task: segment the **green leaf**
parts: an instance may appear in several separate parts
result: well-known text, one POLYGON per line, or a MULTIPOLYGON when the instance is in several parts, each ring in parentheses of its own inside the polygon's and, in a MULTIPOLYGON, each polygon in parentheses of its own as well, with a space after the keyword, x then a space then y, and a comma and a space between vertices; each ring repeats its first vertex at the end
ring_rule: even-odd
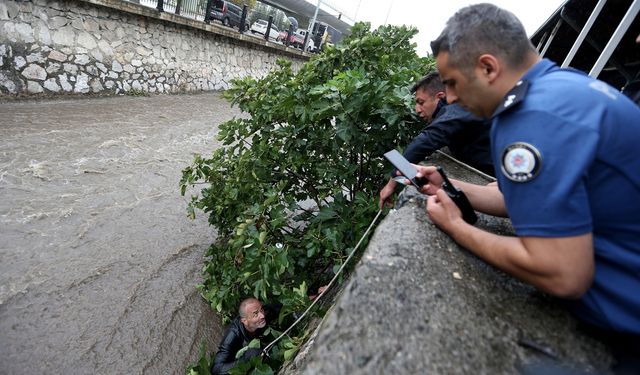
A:
POLYGON ((293 349, 288 349, 284 351, 284 360, 287 361, 291 360, 294 357, 298 350, 298 348, 291 348, 293 349))
MULTIPOLYGON (((435 66, 432 58, 419 58, 411 40, 417 33, 416 29, 403 26, 382 26, 375 30, 365 23, 356 23, 340 44, 331 46, 293 71, 291 62, 280 59, 269 73, 260 79, 248 77, 235 80, 222 95, 241 112, 239 116, 218 126, 216 150, 209 154, 195 155, 182 171, 178 187, 183 195, 190 191, 191 198, 187 204, 187 215, 195 218, 195 211, 200 210, 206 215, 217 238, 205 253, 206 262, 202 269, 203 279, 198 291, 227 322, 236 314, 241 298, 249 294, 265 301, 283 303, 280 319, 302 310, 310 303, 306 295, 307 283, 324 281, 328 268, 336 272, 377 211, 377 196, 381 184, 388 179, 388 165, 381 155, 390 149, 405 145, 422 129, 422 122, 414 116, 414 99, 409 89, 416 80, 435 66)), ((273 367, 294 352, 286 352, 298 346, 297 340, 293 347, 276 346, 273 367)), ((257 369, 261 362, 257 360, 232 370, 244 374, 257 369)))
POLYGON ((241 358, 248 349, 255 348, 260 348, 260 340, 258 339, 253 339, 248 345, 242 348, 236 353, 235 358, 237 359, 241 358))
POLYGON ((272 369, 266 364, 265 363, 261 363, 250 373, 253 375, 273 375, 274 373, 272 369))

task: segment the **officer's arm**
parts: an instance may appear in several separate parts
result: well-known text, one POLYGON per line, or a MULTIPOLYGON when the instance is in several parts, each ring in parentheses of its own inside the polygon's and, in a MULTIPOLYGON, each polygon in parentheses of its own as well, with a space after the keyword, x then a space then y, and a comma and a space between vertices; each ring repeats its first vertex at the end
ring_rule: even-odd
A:
POLYGON ((452 184, 461 189, 465 194, 469 200, 473 208, 478 211, 494 216, 504 217, 508 217, 503 195, 499 189, 497 183, 490 183, 486 185, 477 185, 458 180, 451 179, 452 184))
MULTIPOLYGON (((453 185, 461 189, 465 194, 469 200, 473 208, 478 211, 495 216, 507 217, 508 215, 504 201, 504 198, 498 187, 497 183, 491 183, 487 185, 477 185, 454 179, 450 179, 453 185)), ((427 178, 429 183, 420 190, 427 195, 434 195, 441 188, 442 178, 437 170, 434 166, 415 166, 418 170, 418 176, 427 178)))
POLYGON ((578 298, 587 291, 591 284, 594 272, 594 257, 591 233, 570 237, 553 238, 533 237, 508 237, 490 233, 468 224, 461 217, 454 203, 440 190, 437 196, 440 202, 434 203, 437 197, 430 197, 427 210, 434 223, 446 232, 459 244, 487 262, 538 288, 558 297, 567 298, 578 298))

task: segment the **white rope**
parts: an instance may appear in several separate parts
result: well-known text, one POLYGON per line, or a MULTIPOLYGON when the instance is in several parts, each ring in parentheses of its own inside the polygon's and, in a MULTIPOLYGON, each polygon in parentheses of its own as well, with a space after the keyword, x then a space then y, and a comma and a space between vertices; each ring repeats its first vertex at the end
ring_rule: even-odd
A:
MULTIPOLYGON (((263 354, 268 355, 269 350, 283 337, 289 333, 307 314, 331 287, 337 278, 341 273, 350 260, 381 214, 383 210, 379 210, 376 216, 372 221, 367 229, 356 245, 353 250, 326 287, 314 300, 310 306, 305 310, 301 316, 296 319, 292 325, 279 336, 265 347, 263 350, 263 354)), ((437 152, 462 166, 492 181, 496 181, 495 178, 458 160, 447 154, 437 149, 437 152)))
POLYGON ((324 290, 317 296, 309 307, 305 310, 301 316, 297 318, 291 326, 278 337, 270 343, 263 349, 263 353, 267 355, 272 346, 279 341, 279 340, 290 332, 292 328, 296 326, 306 315, 310 310, 332 286, 334 282, 343 270, 357 250, 360 245, 366 237, 373 226, 381 214, 383 210, 379 210, 376 216, 372 221, 367 229, 343 264, 341 266, 324 290))
POLYGON ((491 181, 496 181, 496 178, 485 173, 469 165, 462 162, 442 151, 438 150, 436 152, 444 156, 462 166, 470 170, 479 174, 487 179, 491 181))

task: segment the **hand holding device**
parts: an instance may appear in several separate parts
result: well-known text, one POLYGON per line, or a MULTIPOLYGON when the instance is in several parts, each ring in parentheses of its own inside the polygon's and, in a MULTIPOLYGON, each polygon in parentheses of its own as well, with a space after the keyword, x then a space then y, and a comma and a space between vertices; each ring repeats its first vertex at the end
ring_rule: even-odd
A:
POLYGON ((425 178, 420 178, 416 177, 417 171, 414 165, 413 165, 396 150, 392 150, 384 154, 384 155, 394 166, 397 169, 420 191, 421 187, 429 181, 425 178))
POLYGON ((462 190, 454 186, 450 181, 444 172, 443 168, 441 166, 437 166, 437 170, 443 179, 442 188, 458 207, 461 210, 463 218, 466 222, 470 224, 474 224, 477 220, 477 216, 474 211, 468 199, 462 190))
MULTIPOLYGON (((437 169, 443 180, 442 186, 441 187, 454 202, 462 212, 463 219, 469 224, 473 224, 477 221, 477 217, 466 195, 459 189, 452 184, 444 172, 442 167, 438 165, 437 169)), ((423 177, 416 177, 417 173, 417 169, 396 150, 392 150, 384 154, 384 155, 419 191, 424 184, 428 183, 427 179, 423 177)))

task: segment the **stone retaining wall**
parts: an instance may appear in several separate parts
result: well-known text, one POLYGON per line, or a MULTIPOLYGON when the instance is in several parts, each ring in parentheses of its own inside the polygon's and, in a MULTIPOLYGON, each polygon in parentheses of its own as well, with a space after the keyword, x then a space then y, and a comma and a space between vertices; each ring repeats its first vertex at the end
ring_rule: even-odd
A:
POLYGON ((49 1, 44 0, 18 1, 9 0, 0 2, 0 98, 69 94, 119 94, 134 90, 138 92, 162 93, 188 92, 227 89, 232 79, 248 76, 262 77, 275 67, 276 58, 283 57, 293 62, 294 69, 300 66, 308 57, 304 54, 274 43, 270 43, 216 24, 208 25, 201 22, 172 14, 158 12, 154 9, 118 0, 75 1, 71 0, 49 1))

